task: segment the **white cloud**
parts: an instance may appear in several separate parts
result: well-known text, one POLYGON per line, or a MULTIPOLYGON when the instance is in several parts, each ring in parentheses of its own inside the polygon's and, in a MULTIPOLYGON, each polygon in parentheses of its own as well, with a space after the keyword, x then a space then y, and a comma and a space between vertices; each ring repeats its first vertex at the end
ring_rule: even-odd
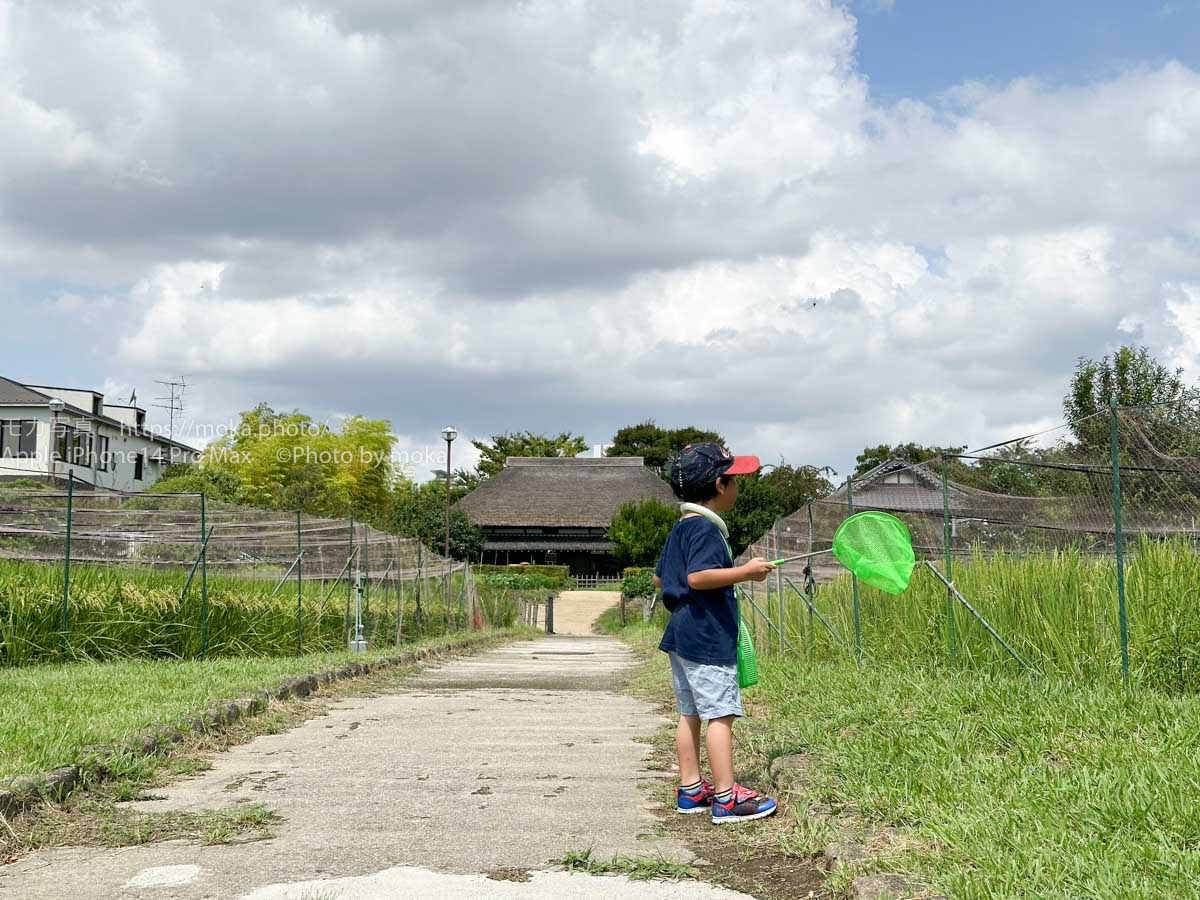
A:
POLYGON ((300 11, 286 3, 19 5, 0 0, 0 133, 0 249, 0 276, 12 282, 62 284, 45 301, 78 310, 92 294, 122 297, 111 310, 120 384, 184 370, 197 381, 195 413, 217 419, 259 401, 388 416, 406 441, 454 419, 465 435, 514 428, 585 430, 594 442, 643 417, 710 425, 766 456, 842 464, 865 444, 905 439, 980 444, 1052 421, 1075 358, 1143 339, 1200 375, 1200 74, 1177 62, 1071 87, 1020 80, 998 88, 968 83, 928 102, 874 103, 854 61, 854 19, 840 6, 814 0, 665 0, 661 3, 313 2, 300 11))

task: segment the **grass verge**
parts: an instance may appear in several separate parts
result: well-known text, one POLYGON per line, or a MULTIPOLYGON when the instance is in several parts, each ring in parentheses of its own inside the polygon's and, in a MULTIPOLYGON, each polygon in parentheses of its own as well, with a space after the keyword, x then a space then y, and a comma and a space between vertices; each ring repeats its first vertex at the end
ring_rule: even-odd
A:
MULTIPOLYGON (((775 757, 800 754, 809 774, 782 801, 792 816, 774 829, 759 831, 788 854, 816 854, 851 828, 855 841, 868 834, 894 834, 883 856, 842 871, 829 886, 844 886, 848 872, 912 872, 944 894, 958 898, 1013 897, 1080 898, 1196 896, 1200 874, 1200 806, 1194 802, 1200 771, 1195 735, 1200 734, 1200 700, 1145 693, 1128 694, 1109 686, 1080 686, 1058 680, 967 673, 951 674, 881 663, 859 667, 847 662, 809 664, 800 659, 775 657, 761 668, 761 684, 745 693, 754 717, 738 725, 738 772, 761 780, 775 757), (811 819, 803 813, 817 806, 832 811, 832 818, 811 819)), ((632 684, 634 691, 669 692, 669 679, 654 649, 660 629, 638 622, 619 634, 651 658, 632 684)))
MULTIPOLYGON (((358 657, 343 651, 288 657, 219 658, 202 661, 141 660, 37 666, 6 670, 0 682, 0 779, 79 763, 90 745, 120 744, 153 725, 171 724, 222 699, 232 699, 247 691, 272 687, 285 677, 332 668, 353 660, 382 658, 399 652, 392 647, 383 647, 358 657)), ((443 646, 470 631, 405 644, 403 649, 443 646)), ((498 637, 513 637, 525 633, 519 630, 497 631, 498 637)))
MULTIPOLYGON (((108 762, 107 780, 90 782, 87 790, 75 792, 61 804, 39 804, 9 822, 0 817, 0 863, 9 862, 36 848, 85 845, 115 847, 172 839, 198 840, 204 843, 224 843, 269 838, 280 818, 257 804, 212 811, 147 813, 120 804, 156 798, 152 791, 180 776, 195 774, 210 768, 212 755, 258 736, 286 732, 344 697, 371 695, 393 690, 420 670, 418 665, 376 670, 362 677, 330 683, 310 698, 273 702, 263 714, 241 719, 219 731, 191 733, 160 755, 125 754, 108 762)), ((536 636, 532 629, 517 628, 494 632, 488 643, 472 645, 474 653, 497 643, 536 636)), ((337 655, 326 663, 344 661, 347 656, 337 655)), ((429 640, 428 645, 437 646, 447 641, 429 640)), ((119 664, 94 664, 102 669, 119 664)))

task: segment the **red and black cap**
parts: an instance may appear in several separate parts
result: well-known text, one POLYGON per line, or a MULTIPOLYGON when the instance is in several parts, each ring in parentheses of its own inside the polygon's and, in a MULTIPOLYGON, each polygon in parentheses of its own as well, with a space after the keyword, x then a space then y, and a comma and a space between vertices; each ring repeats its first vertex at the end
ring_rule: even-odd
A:
POLYGON ((723 475, 735 475, 750 474, 760 469, 760 460, 755 456, 733 456, 728 450, 713 442, 704 442, 685 446, 671 467, 670 481, 677 494, 683 496, 691 489, 715 482, 723 475))

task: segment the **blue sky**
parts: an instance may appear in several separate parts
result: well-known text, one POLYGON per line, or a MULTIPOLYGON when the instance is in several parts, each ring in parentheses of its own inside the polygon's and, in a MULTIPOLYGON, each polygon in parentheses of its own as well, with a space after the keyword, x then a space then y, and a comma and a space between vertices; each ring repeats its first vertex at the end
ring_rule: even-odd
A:
POLYGON ((858 65, 869 78, 873 95, 884 102, 909 97, 923 99, 965 81, 1003 82, 1032 75, 1052 83, 1072 84, 1108 78, 1132 65, 1155 66, 1173 59, 1195 68, 1200 62, 1200 0, 953 0, 947 3, 922 0, 855 0, 850 6, 858 20, 858 65))

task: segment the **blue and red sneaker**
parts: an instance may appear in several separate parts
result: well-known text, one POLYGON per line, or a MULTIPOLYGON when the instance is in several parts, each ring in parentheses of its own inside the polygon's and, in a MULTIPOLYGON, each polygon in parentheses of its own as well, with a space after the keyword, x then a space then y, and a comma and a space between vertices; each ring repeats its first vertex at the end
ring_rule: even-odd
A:
POLYGON ((677 787, 677 812, 681 814, 693 814, 705 812, 710 809, 715 792, 712 784, 705 779, 701 779, 701 788, 695 793, 688 793, 681 787, 677 787))
POLYGON ((775 813, 777 809, 776 801, 770 798, 760 796, 754 791, 745 788, 734 783, 731 796, 724 804, 714 796, 712 803, 712 819, 714 824, 721 824, 754 820, 767 817, 775 813))

